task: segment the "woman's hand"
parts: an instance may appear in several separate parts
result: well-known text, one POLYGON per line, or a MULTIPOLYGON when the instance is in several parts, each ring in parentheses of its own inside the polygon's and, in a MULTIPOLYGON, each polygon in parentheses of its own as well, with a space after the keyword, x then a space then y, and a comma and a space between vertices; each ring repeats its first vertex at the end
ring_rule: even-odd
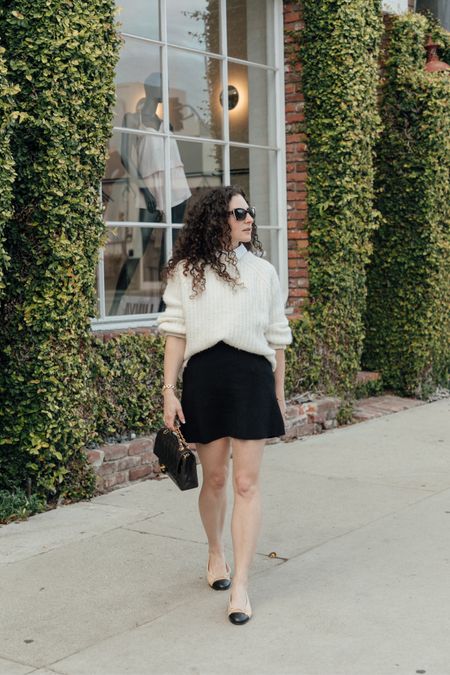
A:
POLYGON ((180 401, 175 394, 172 389, 169 389, 164 392, 164 422, 166 427, 173 431, 177 428, 175 423, 177 415, 183 424, 185 420, 180 401))

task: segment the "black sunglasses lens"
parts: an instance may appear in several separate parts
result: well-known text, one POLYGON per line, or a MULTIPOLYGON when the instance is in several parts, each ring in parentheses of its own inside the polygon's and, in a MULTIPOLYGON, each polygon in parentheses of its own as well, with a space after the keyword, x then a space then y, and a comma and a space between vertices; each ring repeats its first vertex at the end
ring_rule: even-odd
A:
POLYGON ((245 220, 247 214, 247 210, 243 208, 236 208, 235 210, 234 208, 234 213, 236 220, 241 221, 245 220))
POLYGON ((239 208, 234 209, 234 213, 236 220, 241 221, 245 220, 247 213, 253 218, 255 217, 255 209, 256 208, 252 207, 247 208, 249 209, 239 208))

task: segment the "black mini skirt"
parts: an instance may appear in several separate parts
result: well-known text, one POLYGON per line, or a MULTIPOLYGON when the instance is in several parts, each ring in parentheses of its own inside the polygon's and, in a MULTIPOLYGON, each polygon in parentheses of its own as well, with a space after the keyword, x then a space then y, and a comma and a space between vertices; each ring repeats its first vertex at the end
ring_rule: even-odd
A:
POLYGON ((275 380, 271 364, 266 357, 238 349, 221 341, 211 347, 190 357, 182 375, 182 393, 181 402, 186 422, 179 426, 187 442, 208 443, 219 438, 226 437, 249 440, 278 437, 285 433, 284 421, 275 395, 275 380))

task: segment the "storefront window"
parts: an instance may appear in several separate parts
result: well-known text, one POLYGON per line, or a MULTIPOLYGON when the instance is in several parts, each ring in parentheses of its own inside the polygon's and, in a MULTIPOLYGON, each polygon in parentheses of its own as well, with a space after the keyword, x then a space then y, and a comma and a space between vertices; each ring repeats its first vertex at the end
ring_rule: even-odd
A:
POLYGON ((114 131, 109 143, 109 154, 102 190, 108 238, 100 257, 97 282, 99 312, 93 326, 151 324, 157 313, 163 309, 161 275, 180 230, 191 199, 208 188, 232 183, 241 185, 256 208, 260 235, 268 259, 280 270, 286 267, 284 241, 286 233, 283 138, 283 110, 281 104, 282 50, 282 41, 281 0, 164 0, 119 0, 123 45, 116 73, 116 103, 114 117, 114 131))

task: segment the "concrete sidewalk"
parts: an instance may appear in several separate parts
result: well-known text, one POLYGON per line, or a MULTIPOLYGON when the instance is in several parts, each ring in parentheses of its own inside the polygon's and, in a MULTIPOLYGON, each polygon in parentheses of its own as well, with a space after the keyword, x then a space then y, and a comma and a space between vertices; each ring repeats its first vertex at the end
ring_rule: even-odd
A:
MULTIPOLYGON (((446 399, 288 444, 267 446, 263 470, 264 521, 249 590, 255 617, 243 627, 230 625, 225 613, 228 594, 208 589, 205 578, 207 547, 197 512, 198 490, 180 493, 169 479, 141 483, 83 503, 70 505, 0 529, 0 675, 50 674, 79 675, 209 674, 300 675, 450 675, 450 400, 446 399)), ((226 546, 232 562, 228 517, 226 546)))

